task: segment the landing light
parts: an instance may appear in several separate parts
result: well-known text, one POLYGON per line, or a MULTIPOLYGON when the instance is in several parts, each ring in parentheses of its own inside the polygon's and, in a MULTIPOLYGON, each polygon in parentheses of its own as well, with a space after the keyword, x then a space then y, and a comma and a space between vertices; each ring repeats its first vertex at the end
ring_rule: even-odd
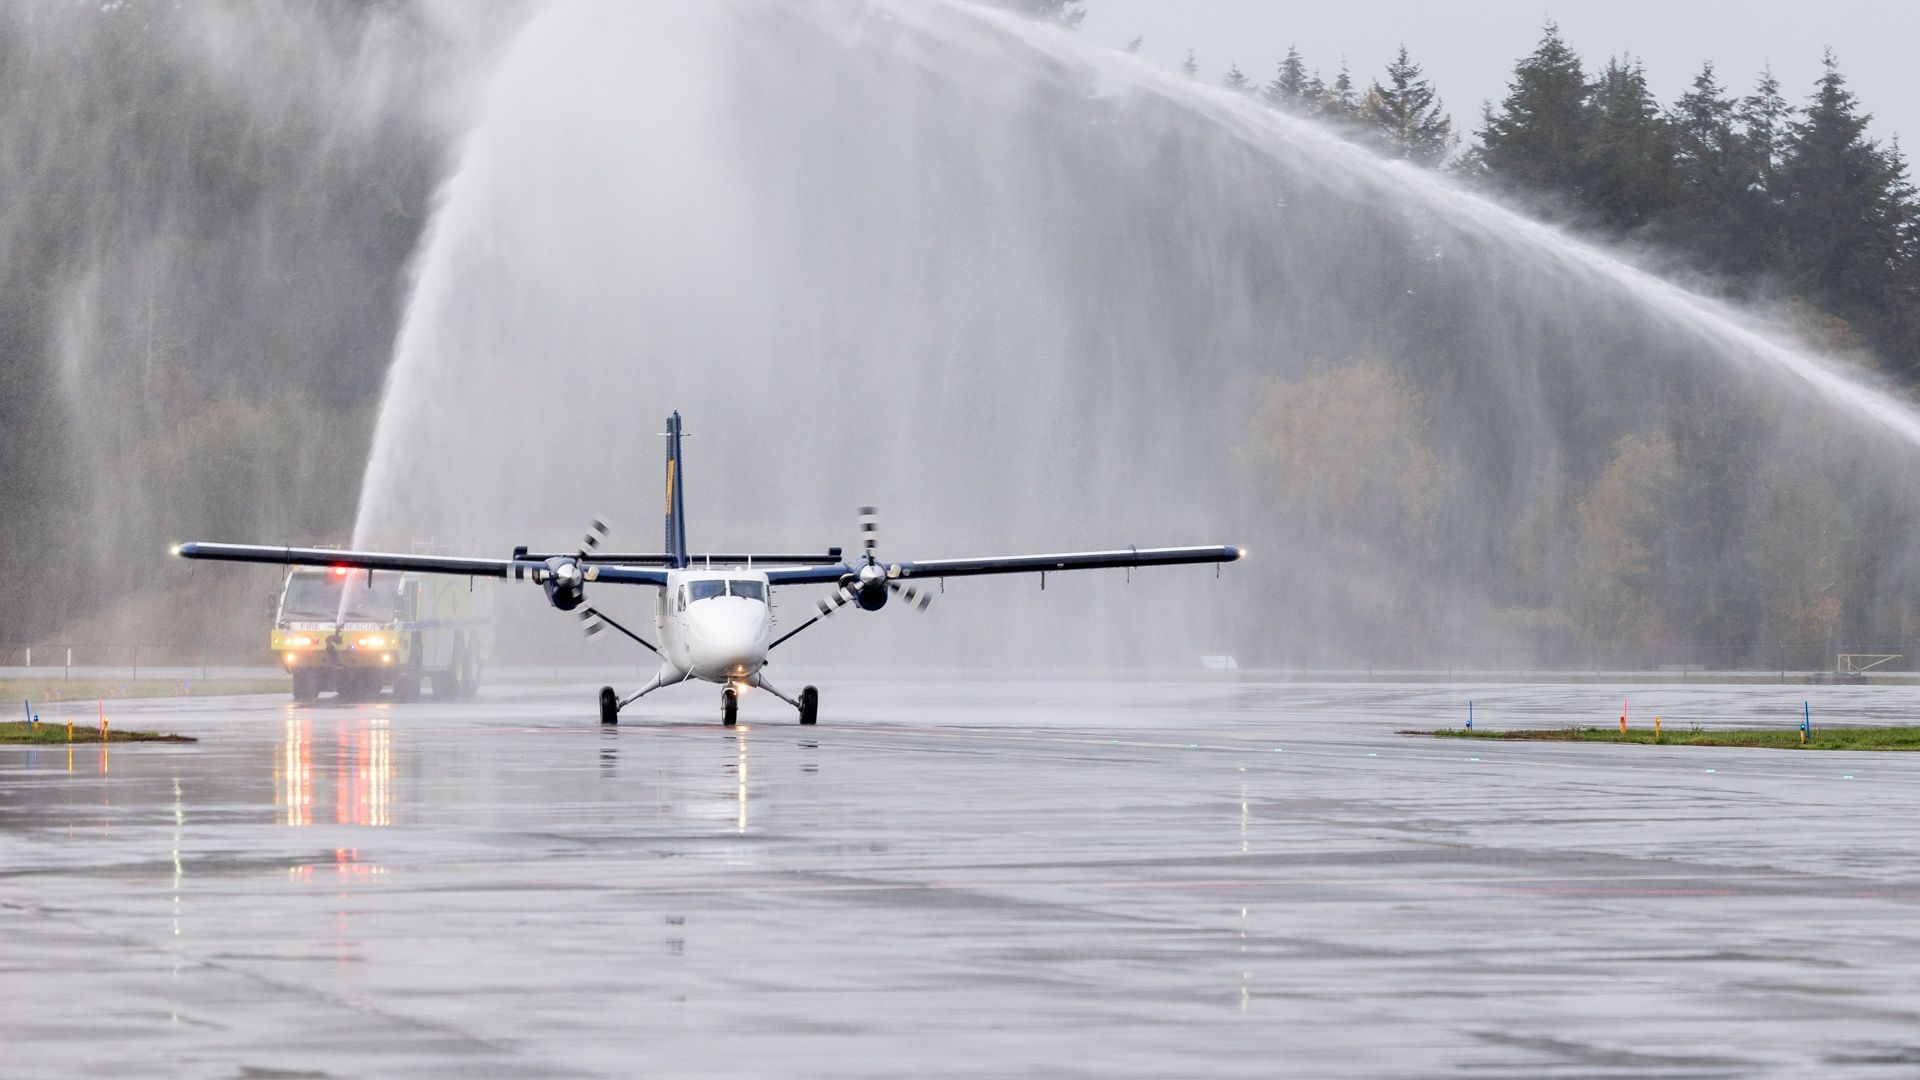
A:
POLYGON ((332 571, 333 575, 337 577, 345 577, 349 568, 344 566, 333 566, 332 571))

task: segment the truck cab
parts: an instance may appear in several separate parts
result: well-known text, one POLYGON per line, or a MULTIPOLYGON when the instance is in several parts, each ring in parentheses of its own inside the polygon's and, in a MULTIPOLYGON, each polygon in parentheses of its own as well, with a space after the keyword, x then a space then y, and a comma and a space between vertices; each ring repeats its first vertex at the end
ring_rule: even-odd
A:
POLYGON ((292 677, 294 700, 310 703, 329 690, 345 700, 370 700, 389 688, 395 701, 416 701, 425 686, 437 697, 465 699, 477 690, 481 668, 490 653, 493 634, 490 590, 477 590, 465 580, 406 573, 353 571, 335 567, 291 570, 286 577, 275 608, 269 646, 292 677))

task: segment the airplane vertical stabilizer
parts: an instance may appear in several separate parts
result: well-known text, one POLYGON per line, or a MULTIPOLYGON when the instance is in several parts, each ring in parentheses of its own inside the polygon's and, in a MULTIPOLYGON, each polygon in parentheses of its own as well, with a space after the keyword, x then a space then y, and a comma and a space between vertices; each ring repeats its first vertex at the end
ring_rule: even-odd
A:
POLYGON ((686 539, 683 493, 684 478, 681 447, 681 416, 676 410, 667 419, 667 452, 665 486, 665 549, 668 567, 685 568, 689 563, 686 539))

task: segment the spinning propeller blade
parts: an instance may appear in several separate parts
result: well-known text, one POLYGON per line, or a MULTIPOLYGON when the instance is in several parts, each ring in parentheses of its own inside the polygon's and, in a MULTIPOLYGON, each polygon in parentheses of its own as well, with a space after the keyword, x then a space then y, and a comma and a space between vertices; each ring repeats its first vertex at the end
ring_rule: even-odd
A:
POLYGON ((580 554, 583 558, 591 552, 598 550, 602 542, 609 534, 609 528, 605 522, 596 518, 591 520, 590 527, 583 539, 580 554))
POLYGON ((912 584, 903 584, 897 581, 889 581, 889 588, 899 595, 917 611, 925 611, 931 604, 933 597, 933 593, 920 589, 916 589, 912 584))

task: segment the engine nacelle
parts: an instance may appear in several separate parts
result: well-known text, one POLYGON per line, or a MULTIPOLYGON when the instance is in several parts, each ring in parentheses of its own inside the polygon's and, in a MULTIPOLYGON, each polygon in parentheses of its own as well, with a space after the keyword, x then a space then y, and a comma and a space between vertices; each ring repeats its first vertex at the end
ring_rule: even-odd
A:
POLYGON ((865 566, 856 574, 844 576, 841 581, 841 588, 851 595, 855 603, 864 610, 877 611, 886 605, 889 595, 885 570, 878 565, 870 564, 865 566))
POLYGON ((555 608, 564 611, 571 611, 584 602, 584 575, 578 562, 570 558, 557 557, 545 560, 546 569, 541 581, 550 602, 555 608))

